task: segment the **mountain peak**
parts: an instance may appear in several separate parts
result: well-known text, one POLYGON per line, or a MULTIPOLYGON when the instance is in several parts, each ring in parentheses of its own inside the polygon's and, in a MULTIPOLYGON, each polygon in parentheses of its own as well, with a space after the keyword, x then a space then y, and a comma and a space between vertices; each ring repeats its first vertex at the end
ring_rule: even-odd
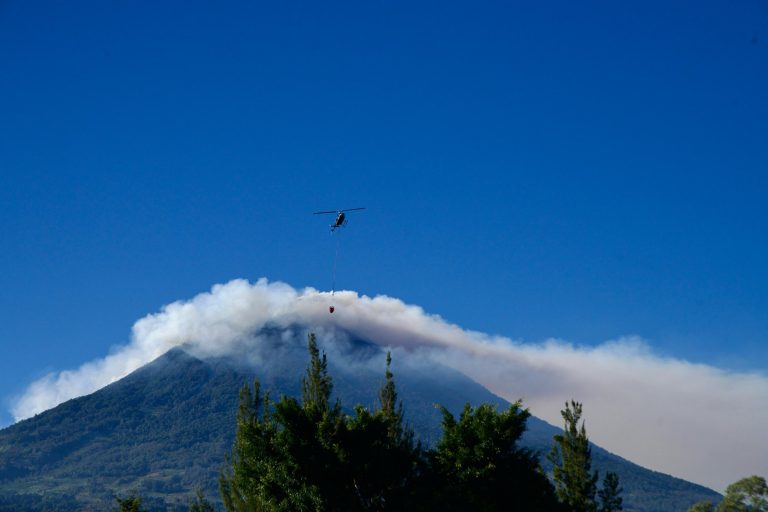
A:
MULTIPOLYGON (((215 497, 218 472, 232 444, 240 388, 258 378, 275 399, 282 394, 300 396, 300 382, 307 364, 306 327, 296 324, 284 329, 269 325, 255 334, 261 341, 258 348, 246 343, 239 355, 201 354, 195 347, 177 346, 121 380, 90 395, 71 400, 33 418, 0 431, 0 494, 19 512, 24 511, 22 495, 32 493, 64 504, 76 499, 79 510, 103 510, 110 507, 111 496, 137 490, 155 510, 184 510, 192 489, 201 484, 215 497)), ((504 408, 509 404, 457 371, 399 351, 392 360, 396 384, 405 408, 406 420, 427 444, 439 439, 441 415, 433 404, 439 403, 456 413, 466 404, 492 403, 504 408)), ((358 403, 368 407, 377 406, 377 393, 384 380, 385 349, 338 329, 323 331, 319 337, 321 349, 327 352, 335 394, 348 409, 358 403)), ((617 472, 625 489, 625 505, 636 510, 678 510, 698 500, 716 497, 714 491, 644 469, 596 447, 592 452, 597 468, 617 472)), ((556 428, 532 416, 524 439, 529 447, 540 453, 548 450, 556 428)))

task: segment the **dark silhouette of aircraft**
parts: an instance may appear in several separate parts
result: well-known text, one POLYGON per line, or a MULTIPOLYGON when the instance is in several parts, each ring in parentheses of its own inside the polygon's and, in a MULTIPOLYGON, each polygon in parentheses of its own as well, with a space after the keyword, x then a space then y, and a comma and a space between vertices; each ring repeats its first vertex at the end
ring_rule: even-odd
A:
POLYGON ((335 231, 338 228, 345 226, 348 221, 346 217, 345 212, 349 211, 358 210, 363 210, 367 208, 362 207, 360 208, 353 208, 341 210, 331 211, 324 211, 314 212, 315 215, 320 214, 336 214, 336 217, 334 223, 330 225, 331 231, 335 231))

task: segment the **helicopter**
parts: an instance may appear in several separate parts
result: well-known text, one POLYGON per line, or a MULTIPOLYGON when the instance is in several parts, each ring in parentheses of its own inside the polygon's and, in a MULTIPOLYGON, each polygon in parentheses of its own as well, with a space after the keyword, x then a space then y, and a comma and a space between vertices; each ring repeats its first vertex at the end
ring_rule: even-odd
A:
MULTIPOLYGON (((364 207, 359 207, 333 211, 322 211, 314 212, 313 215, 324 214, 336 214, 336 217, 333 223, 329 226, 332 234, 337 229, 345 226, 348 220, 347 220, 345 212, 357 210, 364 210, 364 207)), ((333 284, 331 294, 332 297, 335 291, 336 283, 336 268, 339 252, 339 237, 336 237, 336 255, 334 260, 333 273, 333 284)), ((333 314, 335 310, 335 306, 332 303, 329 307, 329 313, 333 314)))
POLYGON ((353 208, 334 211, 324 211, 314 212, 315 215, 320 214, 336 214, 335 222, 329 226, 332 232, 339 228, 343 227, 347 223, 348 219, 346 217, 345 212, 349 211, 358 210, 363 210, 367 208, 362 207, 360 208, 353 208))

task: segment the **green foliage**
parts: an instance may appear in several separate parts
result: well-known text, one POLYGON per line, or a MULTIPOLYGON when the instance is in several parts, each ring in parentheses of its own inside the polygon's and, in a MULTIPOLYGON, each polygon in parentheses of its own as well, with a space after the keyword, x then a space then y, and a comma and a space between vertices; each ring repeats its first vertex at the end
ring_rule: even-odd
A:
POLYGON ((760 476, 754 475, 742 479, 729 485, 721 502, 715 507, 711 501, 707 500, 698 502, 688 509, 689 512, 768 512, 768 486, 765 479, 760 476))
POLYGON ((221 495, 226 509, 232 511, 271 510, 315 510, 322 506, 321 488, 323 484, 333 485, 334 434, 340 423, 340 406, 330 407, 329 402, 332 387, 325 357, 320 357, 315 338, 311 333, 308 342, 310 363, 302 383, 302 405, 293 397, 283 396, 278 403, 271 402, 268 395, 262 399, 259 381, 254 382, 253 393, 248 387, 242 388, 237 419, 237 428, 231 458, 219 479, 221 495))
POLYGON ((344 455, 352 481, 352 488, 357 498, 357 507, 362 510, 401 510, 416 502, 416 487, 425 469, 422 448, 414 439, 414 432, 403 424, 402 404, 398 400, 394 379, 391 369, 391 354, 387 353, 385 381, 379 392, 380 408, 373 413, 358 404, 354 416, 347 417, 345 437, 342 444, 344 455))
POLYGON ((186 510, 186 500, 198 482, 211 482, 208 492, 213 492, 222 454, 231 446, 234 433, 232 417, 237 407, 237 394, 245 375, 224 365, 212 366, 175 349, 156 362, 144 367, 130 376, 91 395, 69 401, 32 419, 0 431, 0 511, 8 510, 19 512, 25 509, 23 504, 31 499, 25 493, 42 493, 41 505, 29 506, 29 510, 112 510, 115 493, 122 496, 133 490, 141 494, 143 508, 153 511, 186 510), (179 510, 171 504, 171 500, 185 504, 179 510), (13 471, 3 472, 11 463, 13 471))
POLYGON ((310 334, 308 342, 310 362, 302 382, 302 402, 284 395, 277 403, 261 398, 259 382, 242 390, 236 437, 228 467, 220 476, 220 488, 225 507, 229 511, 343 510, 348 511, 425 510, 500 510, 512 501, 528 504, 534 510, 558 510, 558 505, 553 488, 539 468, 537 456, 531 451, 517 446, 530 414, 517 402, 501 414, 493 406, 485 403, 474 410, 467 404, 458 422, 447 409, 442 407, 444 434, 436 449, 425 453, 414 440, 413 432, 403 424, 403 415, 391 369, 391 354, 387 355, 385 381, 379 392, 380 408, 372 412, 361 406, 355 407, 353 415, 343 415, 338 401, 331 407, 332 384, 324 354, 320 355, 314 336, 310 334))
POLYGON ((602 488, 597 493, 600 501, 599 512, 614 512, 622 510, 622 504, 623 500, 620 495, 622 490, 619 486, 619 478, 617 474, 613 472, 607 472, 602 484, 602 488))
POLYGON ((564 420, 564 433, 553 436, 555 443, 548 457, 553 465, 553 474, 557 495, 560 501, 566 504, 576 512, 596 512, 597 506, 595 501, 597 472, 591 472, 591 451, 584 423, 579 426, 579 422, 582 412, 582 404, 571 400, 570 404, 566 402, 566 408, 560 412, 564 420))
MULTIPOLYGON (((404 435, 403 426, 403 412, 402 403, 398 402, 397 394, 393 376, 391 369, 391 352, 387 352, 385 376, 385 383, 380 390, 379 394, 380 408, 380 412, 388 426, 388 434, 391 440, 395 441, 404 435)), ((412 439, 411 433, 405 433, 407 437, 412 439)))
MULTIPOLYGON (((73 510, 112 510, 115 493, 122 496, 135 489, 143 499, 142 507, 152 512, 187 512, 196 485, 203 483, 206 495, 218 509, 222 507, 216 481, 222 465, 222 454, 231 451, 235 436, 239 391, 244 382, 252 383, 255 377, 276 396, 287 395, 301 398, 301 376, 307 364, 307 339, 302 327, 260 332, 270 347, 251 361, 211 358, 200 360, 177 348, 122 380, 93 393, 64 403, 33 418, 0 429, 0 512, 69 512, 73 510)), ((434 364, 427 370, 410 362, 396 368, 397 400, 403 402, 407 420, 426 447, 435 446, 441 435, 442 415, 433 403, 441 403, 458 416, 464 404, 494 403, 502 411, 510 405, 459 373, 434 364)), ((624 492, 624 509, 642 512, 661 510, 685 510, 693 502, 708 499, 716 503, 722 497, 709 489, 632 464, 592 445, 593 469, 618 472, 624 492)), ((384 372, 371 370, 367 358, 380 356, 379 350, 353 338, 344 350, 365 364, 351 371, 340 370, 333 382, 333 394, 346 403, 378 404, 384 372)), ((556 429, 532 416, 521 445, 543 454, 549 450, 556 429)), ((328 359, 329 372, 336 376, 335 364, 344 362, 328 359)), ((342 412, 354 418, 358 413, 347 406, 342 412)), ((545 457, 542 462, 548 474, 552 469, 545 457)))
POLYGON ((712 502, 707 500, 703 500, 696 503, 688 509, 688 512, 714 512, 714 506, 712 502))
POLYGON ((132 494, 126 498, 114 497, 120 507, 114 511, 117 512, 147 512, 141 508, 142 503, 142 499, 136 495, 132 494))
POLYGON ((202 487, 198 487, 196 490, 195 497, 192 501, 189 506, 188 512, 214 512, 214 508, 212 503, 205 498, 204 492, 202 487))
MULTIPOLYGON (((324 353, 321 358, 317 343, 315 333, 309 333, 308 338, 308 349, 310 356, 310 363, 306 370, 306 374, 302 381, 302 398, 303 406, 308 409, 312 409, 314 414, 330 412, 330 408, 329 404, 331 393, 333 388, 332 381, 327 369, 327 359, 324 353)), ((337 402, 334 412, 338 412, 340 408, 337 402)))
POLYGON ((356 407, 354 416, 343 416, 340 402, 330 405, 332 385, 325 355, 320 356, 314 335, 310 333, 308 341, 310 360, 302 385, 302 403, 291 397, 283 396, 277 404, 260 397, 259 383, 255 382, 253 394, 248 388, 243 389, 237 423, 237 431, 229 466, 220 476, 220 489, 226 510, 230 511, 263 510, 374 510, 395 509, 407 496, 407 483, 415 479, 419 450, 413 443, 411 432, 403 428, 401 415, 397 413, 396 394, 391 373, 387 366, 387 382, 379 395, 393 401, 387 408, 372 413, 361 407, 356 407))
POLYGON ((716 508, 716 512, 768 512, 768 486, 764 477, 754 475, 740 480, 728 486, 724 498, 716 508))
POLYGON ((511 503, 523 503, 531 510, 558 510, 558 504, 552 487, 544 474, 540 471, 537 456, 529 450, 519 447, 518 443, 525 429, 529 413, 518 401, 500 414, 491 404, 483 404, 474 409, 467 403, 458 420, 442 406, 444 434, 431 456, 437 488, 434 494, 439 501, 433 509, 488 511, 508 509, 511 503))

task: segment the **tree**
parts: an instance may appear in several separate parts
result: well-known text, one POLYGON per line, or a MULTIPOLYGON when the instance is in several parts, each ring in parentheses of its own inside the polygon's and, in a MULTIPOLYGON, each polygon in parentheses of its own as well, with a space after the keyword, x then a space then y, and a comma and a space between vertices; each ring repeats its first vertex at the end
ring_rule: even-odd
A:
POLYGON ((337 449, 340 430, 344 425, 339 402, 333 407, 329 406, 332 387, 325 354, 321 358, 314 333, 308 335, 309 364, 302 382, 302 404, 292 397, 283 396, 278 403, 272 403, 267 395, 262 401, 258 380, 254 385, 253 394, 247 386, 241 392, 235 440, 227 469, 220 476, 220 491, 227 511, 344 509, 340 501, 349 500, 351 491, 338 488, 347 481, 338 463, 337 449))
POLYGON ((115 496, 115 499, 120 507, 115 512, 145 512, 145 510, 141 508, 142 503, 142 499, 135 494, 131 494, 126 498, 122 498, 115 496))
POLYGON ((342 445, 346 427, 341 405, 338 400, 331 406, 332 380, 328 372, 326 354, 320 354, 315 334, 308 334, 308 349, 310 360, 302 384, 302 403, 291 397, 284 396, 275 404, 272 419, 277 435, 276 441, 281 455, 281 478, 270 485, 277 485, 288 509, 295 510, 319 508, 334 510, 349 509, 352 493, 348 475, 342 459, 342 445))
POLYGON ((314 334, 308 336, 309 365, 302 380, 302 400, 284 396, 276 403, 260 396, 259 383, 255 382, 253 393, 248 387, 242 390, 237 422, 236 438, 227 468, 220 476, 220 490, 227 511, 274 510, 398 510, 405 506, 418 471, 421 449, 413 441, 413 433, 402 425, 402 408, 399 404, 388 357, 386 380, 380 392, 383 407, 373 413, 358 405, 353 416, 345 416, 338 400, 331 406, 332 379, 328 373, 326 355, 320 354, 314 334))
POLYGON ((398 403, 397 394, 393 374, 391 371, 391 352, 387 352, 385 376, 385 382, 379 392, 380 411, 388 426, 388 435, 394 441, 400 439, 404 434, 408 437, 412 438, 412 432, 410 435, 403 431, 403 412, 402 403, 398 403))
POLYGON ((696 503, 688 509, 688 512, 714 512, 714 506, 712 502, 707 500, 705 500, 696 503))
POLYGON ((231 454, 227 459, 226 470, 222 470, 219 480, 220 493, 226 510, 239 512, 269 510, 262 499, 262 476, 270 472, 277 454, 272 445, 276 434, 268 418, 268 408, 263 404, 269 404, 268 395, 262 400, 258 379, 253 386, 253 393, 247 385, 241 389, 236 424, 236 435, 231 454), (264 419, 259 419, 259 411, 263 407, 264 419))
POLYGON ((425 461, 420 444, 415 442, 413 430, 404 425, 402 404, 398 400, 394 377, 391 371, 391 353, 387 353, 385 381, 379 391, 380 408, 372 412, 361 406, 355 407, 355 415, 347 418, 347 434, 344 445, 344 457, 348 464, 354 492, 358 499, 357 505, 364 510, 394 510, 413 509, 418 499, 419 482, 425 470, 425 461))
POLYGON ((327 358, 324 352, 320 358, 320 353, 317 343, 316 337, 314 333, 308 333, 308 350, 310 357, 310 362, 307 368, 306 373, 302 380, 302 400, 304 408, 311 409, 315 409, 319 413, 326 413, 330 412, 330 398, 333 386, 332 381, 327 369, 327 358))
POLYGON ((716 512, 768 512, 768 486, 765 479, 760 476, 754 475, 740 480, 728 486, 724 498, 716 508, 716 512))
POLYGON ((204 493, 202 487, 197 487, 195 497, 189 507, 188 512, 214 512, 214 508, 212 504, 205 498, 204 493))
POLYGON ((619 486, 619 478, 617 474, 613 472, 607 472, 603 481, 602 489, 597 492, 600 501, 599 512, 615 512, 623 509, 622 504, 623 500, 620 495, 622 490, 619 486))
POLYGON ((595 498, 598 473, 591 471, 591 450, 584 423, 579 426, 582 413, 582 404, 571 400, 570 404, 566 402, 566 408, 560 412, 564 420, 564 431, 562 435, 555 435, 553 448, 548 457, 554 467, 553 474, 558 499, 576 512, 595 512, 597 508, 595 498))
POLYGON ((262 511, 356 511, 443 510, 506 510, 510 503, 525 504, 530 510, 560 510, 553 488, 539 467, 537 454, 517 446, 530 413, 518 402, 499 414, 494 406, 485 404, 473 409, 467 404, 458 421, 443 407, 444 434, 436 449, 426 452, 414 440, 413 431, 405 425, 402 405, 399 401, 388 353, 384 382, 379 391, 380 407, 373 411, 358 405, 351 416, 343 414, 340 401, 331 404, 332 379, 328 373, 326 356, 318 350, 315 335, 308 336, 309 365, 303 378, 301 401, 284 395, 277 403, 261 395, 258 381, 241 391, 235 440, 226 468, 220 476, 220 490, 225 507, 229 512, 262 511))
POLYGON ((537 456, 529 450, 517 445, 526 427, 526 421, 530 415, 518 400, 505 411, 497 412, 494 405, 483 404, 474 409, 467 403, 458 420, 444 407, 440 407, 443 414, 443 435, 431 455, 437 488, 434 494, 439 497, 432 509, 490 511, 510 509, 512 503, 523 504, 530 510, 558 510, 558 505, 554 490, 544 474, 540 471, 537 456))

